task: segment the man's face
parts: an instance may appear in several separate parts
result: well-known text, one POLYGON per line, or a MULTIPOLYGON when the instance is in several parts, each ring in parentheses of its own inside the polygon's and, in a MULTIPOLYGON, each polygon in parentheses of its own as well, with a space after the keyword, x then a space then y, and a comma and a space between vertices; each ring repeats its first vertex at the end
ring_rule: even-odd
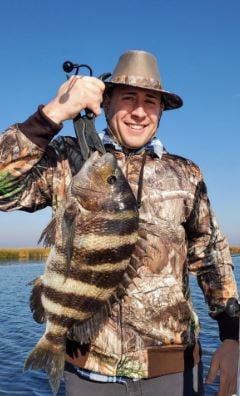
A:
POLYGON ((127 86, 114 87, 111 97, 106 99, 105 105, 105 109, 111 131, 120 145, 131 149, 143 147, 152 137, 156 132, 163 108, 160 102, 160 94, 161 93, 140 88, 127 86))

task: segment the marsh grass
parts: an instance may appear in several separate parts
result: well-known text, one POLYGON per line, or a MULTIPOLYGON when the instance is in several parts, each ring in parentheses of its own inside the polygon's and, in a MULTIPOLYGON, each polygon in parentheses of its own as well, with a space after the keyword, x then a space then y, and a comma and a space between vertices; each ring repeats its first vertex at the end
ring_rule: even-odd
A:
MULTIPOLYGON (((16 260, 19 261, 45 260, 49 253, 50 248, 0 248, 0 261, 16 260)), ((230 251, 232 255, 236 255, 240 254, 240 246, 230 246, 230 251)))
POLYGON ((38 260, 43 260, 48 256, 49 250, 48 248, 0 248, 0 261, 13 260, 25 261, 38 260))
POLYGON ((231 254, 240 254, 240 246, 231 246, 230 249, 231 254))

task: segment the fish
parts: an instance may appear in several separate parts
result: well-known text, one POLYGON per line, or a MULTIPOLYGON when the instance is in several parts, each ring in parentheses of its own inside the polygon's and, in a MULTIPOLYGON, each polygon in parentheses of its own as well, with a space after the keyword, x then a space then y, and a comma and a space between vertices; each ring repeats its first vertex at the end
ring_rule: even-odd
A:
POLYGON ((138 236, 139 213, 136 200, 128 181, 119 167, 113 154, 107 153, 100 155, 96 150, 84 164, 77 174, 73 177, 64 199, 52 220, 43 232, 40 239, 45 245, 51 247, 46 263, 44 274, 32 282, 33 287, 30 299, 30 306, 35 320, 40 323, 46 322, 45 332, 30 353, 24 364, 24 371, 29 369, 36 370, 42 369, 47 373, 53 394, 57 394, 64 369, 66 345, 66 339, 76 325, 78 332, 79 341, 83 343, 90 342, 98 332, 102 323, 109 314, 113 303, 122 298, 135 270, 131 262, 131 258, 138 236))

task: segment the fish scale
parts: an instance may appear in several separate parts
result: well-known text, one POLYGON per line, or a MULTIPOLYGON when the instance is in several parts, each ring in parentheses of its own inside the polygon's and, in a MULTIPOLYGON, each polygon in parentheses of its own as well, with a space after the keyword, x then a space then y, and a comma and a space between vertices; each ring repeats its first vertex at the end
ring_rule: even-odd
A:
POLYGON ((69 187, 64 201, 56 213, 55 217, 43 233, 41 238, 51 249, 43 276, 32 282, 34 286, 30 299, 30 305, 35 320, 41 323, 46 321, 46 330, 26 360, 24 369, 42 369, 46 371, 53 393, 57 393, 64 368, 64 359, 67 336, 75 333, 80 343, 90 342, 94 338, 107 317, 112 303, 122 296, 131 279, 134 269, 130 263, 134 247, 138 237, 138 214, 137 203, 132 191, 115 158, 112 154, 108 153, 100 156, 96 151, 85 163, 78 173, 74 177, 69 187))

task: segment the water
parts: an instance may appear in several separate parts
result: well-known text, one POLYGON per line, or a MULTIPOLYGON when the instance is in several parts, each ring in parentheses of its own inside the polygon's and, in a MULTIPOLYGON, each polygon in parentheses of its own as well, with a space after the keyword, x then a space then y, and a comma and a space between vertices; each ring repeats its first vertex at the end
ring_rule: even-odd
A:
MULTIPOLYGON (((43 263, 9 263, 0 266, 0 331, 0 396, 52 396, 47 377, 44 373, 35 371, 28 371, 24 374, 22 370, 24 360, 43 332, 43 327, 33 321, 28 305, 30 288, 25 285, 43 272, 43 263)), ((192 294, 195 307, 199 315, 204 333, 201 333, 201 341, 203 352, 204 374, 206 375, 209 367, 212 354, 219 343, 218 338, 218 327, 216 323, 208 317, 207 313, 200 289, 197 285, 194 277, 191 281, 192 294)), ((235 272, 238 284, 240 284, 240 257, 234 257, 235 268, 235 272)), ((217 389, 216 384, 206 386, 205 393, 206 396, 214 395, 217 389)), ((64 396, 64 384, 62 380, 58 396, 64 396)))

